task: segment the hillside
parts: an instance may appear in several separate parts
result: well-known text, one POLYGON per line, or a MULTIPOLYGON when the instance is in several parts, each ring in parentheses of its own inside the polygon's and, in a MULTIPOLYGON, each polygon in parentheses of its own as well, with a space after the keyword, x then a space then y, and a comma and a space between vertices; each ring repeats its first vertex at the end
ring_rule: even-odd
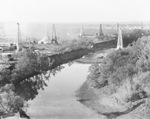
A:
POLYGON ((149 119, 150 117, 150 96, 149 98, 150 92, 150 47, 149 49, 150 41, 150 37, 143 37, 139 39, 136 42, 124 49, 119 50, 115 50, 108 54, 103 60, 101 64, 97 63, 91 65, 90 70, 89 68, 90 73, 87 78, 87 79, 79 89, 78 88, 77 95, 77 99, 83 104, 92 109, 105 116, 109 119, 117 118, 118 119, 149 119))

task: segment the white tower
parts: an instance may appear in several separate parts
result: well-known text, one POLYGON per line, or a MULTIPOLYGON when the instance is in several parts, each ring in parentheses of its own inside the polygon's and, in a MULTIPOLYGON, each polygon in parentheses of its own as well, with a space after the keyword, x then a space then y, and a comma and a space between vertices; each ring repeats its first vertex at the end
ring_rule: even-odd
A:
POLYGON ((123 44, 122 33, 121 28, 118 29, 118 34, 117 47, 116 49, 119 50, 117 49, 122 49, 123 48, 123 44))

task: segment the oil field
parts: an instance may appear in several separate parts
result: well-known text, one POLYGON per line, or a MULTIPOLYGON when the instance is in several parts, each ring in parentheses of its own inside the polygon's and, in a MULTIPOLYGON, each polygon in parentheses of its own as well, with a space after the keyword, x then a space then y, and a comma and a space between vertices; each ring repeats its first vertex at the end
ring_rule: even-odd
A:
MULTIPOLYGON (((20 23, 16 23, 14 36, 9 32, 13 37, 8 37, 6 33, 3 31, 4 27, 1 27, 1 49, 1 98, 6 101, 1 103, 2 118, 8 118, 13 116, 19 110, 19 114, 29 118, 31 117, 36 119, 56 118, 61 118, 66 119, 72 117, 76 119, 79 118, 101 118, 106 117, 111 118, 130 113, 134 108, 143 104, 143 100, 147 97, 147 92, 142 92, 145 94, 136 93, 131 95, 131 101, 132 99, 132 95, 137 95, 131 105, 127 103, 127 107, 124 107, 124 102, 115 102, 118 98, 113 96, 114 102, 112 99, 112 105, 116 111, 107 110, 107 105, 99 105, 99 107, 93 105, 98 98, 94 95, 96 89, 99 89, 107 85, 107 81, 94 83, 95 78, 96 74, 89 70, 91 72, 88 77, 89 82, 87 85, 85 80, 89 66, 91 63, 90 69, 97 70, 99 64, 103 64, 105 60, 112 52, 129 54, 128 48, 135 44, 132 42, 139 42, 138 38, 146 39, 150 32, 148 25, 143 23, 131 24, 124 24, 118 23, 109 25, 105 24, 71 24, 51 24, 47 25, 40 23, 41 28, 45 29, 44 37, 40 37, 42 34, 35 35, 35 37, 25 35, 25 31, 23 31, 20 23), (97 111, 100 115, 82 106, 79 102, 97 111), (45 108, 44 104, 49 104, 44 115, 42 110, 45 108), (106 106, 106 112, 103 112, 100 108, 106 106), (81 74, 78 72, 79 68, 83 75, 74 75, 74 73, 81 74), (68 76, 61 81, 59 78, 63 77, 68 76), (87 95, 87 86, 89 86, 89 92, 87 95), (68 68, 67 64, 74 65, 68 68), (58 81, 53 80, 53 78, 58 78, 58 81), (62 70, 62 73, 55 74, 62 70), (47 95, 52 95, 49 97, 44 97, 47 95), (120 113, 117 109, 122 110, 120 113), (81 81, 80 77, 84 77, 81 81), (28 112, 24 111, 28 108, 28 112), (65 74, 70 72, 70 75, 65 74), (90 99, 91 96, 95 99, 90 99), (53 75, 51 82, 51 75, 53 75), (29 117, 26 113, 27 113, 31 116, 29 117), (83 84, 79 89, 82 82, 83 84), (74 79, 75 83, 72 83, 74 79), (123 107, 120 106, 121 103, 123 107), (88 101, 86 101, 88 97, 88 101), (38 112, 38 116, 36 112, 38 112)), ((39 24, 34 24, 28 23, 28 27, 33 30, 32 34, 35 34, 34 31, 39 24)))
POLYGON ((150 18, 148 14, 150 5, 148 0, 121 0, 123 1, 115 0, 56 0, 6 0, 0 2, 0 119, 86 119, 150 119, 150 18))

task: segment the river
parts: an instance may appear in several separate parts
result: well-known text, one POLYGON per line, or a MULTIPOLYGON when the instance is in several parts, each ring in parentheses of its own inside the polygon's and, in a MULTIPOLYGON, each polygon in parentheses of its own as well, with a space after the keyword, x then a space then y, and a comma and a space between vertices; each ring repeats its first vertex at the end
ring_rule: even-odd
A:
POLYGON ((89 65, 85 64, 78 64, 76 63, 70 66, 66 64, 64 69, 63 69, 55 75, 57 76, 52 76, 48 82, 48 87, 47 87, 43 90, 39 91, 39 95, 33 100, 29 102, 29 108, 27 112, 29 116, 30 114, 31 119, 98 119, 98 115, 95 112, 88 108, 84 106, 76 100, 75 93, 75 92, 82 84, 86 79, 86 77, 88 74, 88 69, 89 65))

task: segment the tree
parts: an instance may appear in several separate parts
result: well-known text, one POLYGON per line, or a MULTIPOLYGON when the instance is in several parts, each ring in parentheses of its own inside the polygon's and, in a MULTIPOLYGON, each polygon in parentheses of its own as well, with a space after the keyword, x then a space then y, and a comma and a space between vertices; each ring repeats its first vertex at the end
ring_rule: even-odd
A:
POLYGON ((91 108, 95 110, 100 114, 107 115, 113 115, 119 116, 123 114, 127 114, 132 111, 135 111, 135 113, 129 114, 134 118, 137 113, 139 117, 142 118, 148 119, 150 115, 149 116, 150 110, 150 71, 150 37, 142 37, 135 42, 131 45, 126 48, 119 50, 113 50, 115 51, 109 53, 103 60, 101 64, 93 64, 90 68, 90 73, 88 77, 88 78, 79 89, 77 93, 78 99, 82 99, 82 103, 91 108), (92 95, 92 98, 89 97, 89 93, 95 95, 92 95), (106 85, 104 85, 104 82, 106 82, 106 85), (134 110, 136 109, 134 108, 140 108, 138 109, 134 110), (88 100, 87 102, 87 98, 88 96, 88 100))
POLYGON ((20 107, 21 109, 24 105, 24 101, 23 98, 22 98, 16 94, 13 90, 14 90, 14 86, 11 84, 7 84, 3 87, 1 87, 0 92, 0 108, 4 113, 17 112, 20 107))

